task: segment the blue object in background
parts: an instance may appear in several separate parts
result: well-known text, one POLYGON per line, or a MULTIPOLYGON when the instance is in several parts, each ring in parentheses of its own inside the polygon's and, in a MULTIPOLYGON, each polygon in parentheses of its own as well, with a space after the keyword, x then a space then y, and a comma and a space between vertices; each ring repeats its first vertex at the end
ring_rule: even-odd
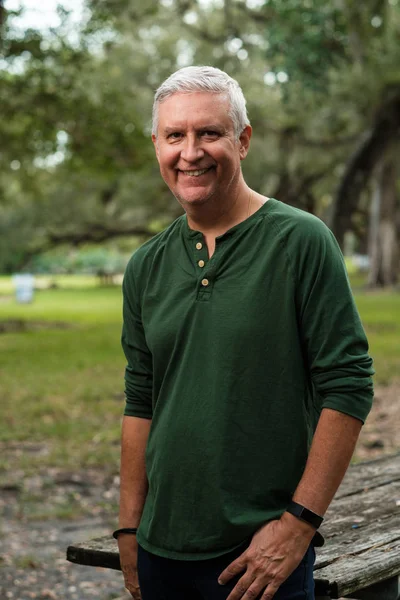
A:
POLYGON ((28 303, 32 302, 34 293, 34 276, 30 274, 18 274, 13 276, 13 280, 15 287, 16 299, 17 303, 28 303))

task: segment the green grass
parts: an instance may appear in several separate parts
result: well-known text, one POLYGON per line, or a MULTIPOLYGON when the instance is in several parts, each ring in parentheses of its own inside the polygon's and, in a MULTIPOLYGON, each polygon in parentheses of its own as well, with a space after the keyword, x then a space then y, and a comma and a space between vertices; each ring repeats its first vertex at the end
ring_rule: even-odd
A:
MULTIPOLYGON (((67 322, 71 327, 60 329, 54 328, 16 333, 0 334, 0 389, 1 399, 0 442, 18 441, 43 442, 47 450, 37 455, 28 451, 18 456, 18 466, 28 469, 32 466, 60 465, 72 468, 83 466, 116 466, 118 459, 119 426, 124 404, 123 395, 123 377, 125 361, 120 345, 121 321, 121 291, 119 287, 40 291, 36 293, 34 303, 27 305, 17 305, 12 298, 0 299, 0 321, 11 319, 25 319, 29 321, 67 322)), ((0 452, 0 471, 14 467, 15 453, 0 452)))
MULTIPOLYGON (((70 468, 78 468, 90 466, 115 469, 118 463, 120 421, 124 406, 123 391, 123 379, 125 360, 120 345, 121 319, 121 291, 119 287, 96 287, 81 279, 82 288, 78 286, 75 278, 67 289, 53 289, 36 292, 33 304, 17 306, 11 294, 0 295, 0 321, 12 319, 69 323, 68 327, 61 329, 53 327, 16 333, 0 334, 0 475, 17 468, 29 470, 52 465, 70 468), (10 451, 8 446, 11 441, 34 442, 43 445, 43 451, 34 453, 28 449, 20 452, 10 451)), ((400 374, 400 294, 392 292, 364 292, 356 291, 356 300, 370 343, 371 354, 375 360, 376 382, 389 383, 400 374)), ((8 289, 12 282, 3 277, 1 281, 2 289, 8 289)))
MULTIPOLYGON (((98 278, 94 275, 85 275, 78 274, 74 275, 35 275, 35 287, 41 289, 45 289, 51 286, 56 286, 65 289, 79 289, 91 287, 96 287, 98 284, 98 278)), ((11 276, 0 276, 0 295, 4 295, 6 294, 10 295, 14 293, 14 284, 11 276)))
POLYGON ((12 296, 0 297, 0 319, 17 319, 32 320, 61 321, 73 324, 95 324, 120 323, 121 317, 121 292, 118 286, 98 287, 43 290, 35 292, 33 302, 29 304, 17 304, 12 296))
POLYGON ((400 293, 390 292, 372 292, 356 293, 355 298, 370 345, 370 353, 374 360, 376 373, 375 382, 388 385, 394 378, 400 379, 400 293))

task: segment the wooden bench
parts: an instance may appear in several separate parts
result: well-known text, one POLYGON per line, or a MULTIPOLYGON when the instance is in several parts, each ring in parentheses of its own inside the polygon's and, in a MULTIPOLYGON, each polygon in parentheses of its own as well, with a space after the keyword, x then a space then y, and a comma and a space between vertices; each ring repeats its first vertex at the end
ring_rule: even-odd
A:
MULTIPOLYGON (((400 453, 376 460, 351 466, 331 505, 321 530, 326 540, 324 547, 316 549, 317 557, 315 567, 316 597, 320 600, 334 599, 344 597, 362 600, 399 600, 398 577, 400 573, 400 453)), ((67 550, 67 559, 72 562, 84 565, 98 566, 120 570, 119 555, 116 541, 111 536, 69 546, 67 550)))

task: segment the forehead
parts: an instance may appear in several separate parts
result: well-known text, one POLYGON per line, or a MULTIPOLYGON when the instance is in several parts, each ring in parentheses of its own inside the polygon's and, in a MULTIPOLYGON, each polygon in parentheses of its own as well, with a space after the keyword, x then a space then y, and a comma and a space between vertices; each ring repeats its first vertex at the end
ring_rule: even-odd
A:
POLYGON ((231 118, 228 113, 230 107, 228 98, 223 94, 204 92, 196 92, 192 93, 175 93, 159 104, 158 109, 158 124, 160 129, 175 127, 189 127, 187 126, 199 127, 203 125, 214 125, 222 127, 225 129, 233 129, 233 124, 231 118))

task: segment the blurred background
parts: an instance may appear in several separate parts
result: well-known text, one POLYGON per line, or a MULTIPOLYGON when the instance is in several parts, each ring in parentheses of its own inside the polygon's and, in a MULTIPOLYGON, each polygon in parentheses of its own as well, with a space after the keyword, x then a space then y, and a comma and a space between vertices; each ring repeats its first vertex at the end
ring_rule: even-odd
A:
POLYGON ((160 177, 150 137, 152 96, 160 83, 178 67, 209 64, 225 70, 239 81, 246 95, 253 134, 251 151, 243 166, 246 181, 256 190, 319 216, 334 231, 343 252, 376 367, 376 401, 371 417, 364 427, 354 460, 368 459, 400 449, 400 284, 400 0, 145 0, 40 0, 0 0, 0 516, 0 594, 1 598, 100 599, 123 598, 121 575, 66 564, 63 553, 67 544, 112 531, 117 521, 119 429, 123 406, 124 359, 120 346, 122 277, 127 261, 136 248, 182 213, 160 177))

